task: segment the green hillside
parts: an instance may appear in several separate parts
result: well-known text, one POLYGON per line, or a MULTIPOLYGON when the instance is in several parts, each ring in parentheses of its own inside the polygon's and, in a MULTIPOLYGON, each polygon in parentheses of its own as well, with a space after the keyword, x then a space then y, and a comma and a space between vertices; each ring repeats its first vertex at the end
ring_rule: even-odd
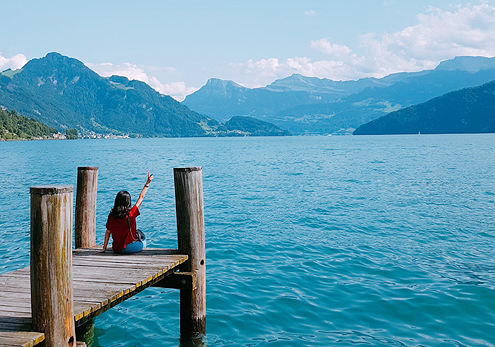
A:
POLYGON ((36 139, 46 139, 53 138, 54 134, 58 134, 57 130, 42 123, 34 119, 19 115, 14 111, 9 112, 6 110, 0 109, 0 140, 16 140, 25 139, 29 140, 36 139))
POLYGON ((354 135, 408 134, 478 133, 490 133, 495 132, 495 81, 477 87, 468 88, 446 94, 423 103, 393 112, 368 123, 362 125, 355 130, 354 135))
POLYGON ((250 117, 235 116, 225 123, 225 126, 229 133, 236 134, 239 136, 249 135, 252 136, 291 136, 291 133, 280 128, 270 123, 263 121, 250 117), (237 130, 239 129, 243 129, 243 131, 237 130))

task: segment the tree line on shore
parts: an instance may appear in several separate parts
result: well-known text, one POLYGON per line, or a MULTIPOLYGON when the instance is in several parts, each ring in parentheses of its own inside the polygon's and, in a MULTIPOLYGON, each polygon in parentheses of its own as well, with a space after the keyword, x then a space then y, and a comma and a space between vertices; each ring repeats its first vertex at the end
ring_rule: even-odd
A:
POLYGON ((14 110, 9 111, 4 109, 0 109, 0 140, 25 140, 48 139, 65 139, 63 138, 72 139, 77 139, 78 134, 76 129, 67 129, 66 135, 63 135, 54 128, 42 123, 35 119, 20 115, 14 110))

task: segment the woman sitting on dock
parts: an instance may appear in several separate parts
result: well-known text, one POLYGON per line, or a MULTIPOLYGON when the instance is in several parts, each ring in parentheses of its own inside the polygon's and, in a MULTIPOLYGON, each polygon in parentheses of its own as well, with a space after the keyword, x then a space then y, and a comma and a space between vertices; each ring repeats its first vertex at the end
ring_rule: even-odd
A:
POLYGON ((111 234, 113 240, 112 245, 113 251, 120 254, 140 252, 146 245, 144 237, 140 230, 136 231, 136 217, 140 214, 139 210, 150 183, 153 179, 153 175, 148 173, 148 178, 135 204, 131 209, 131 195, 126 191, 119 191, 116 197, 114 205, 109 214, 106 225, 106 229, 104 244, 102 252, 105 252, 111 234), (141 233, 143 237, 139 240, 137 233, 141 233))

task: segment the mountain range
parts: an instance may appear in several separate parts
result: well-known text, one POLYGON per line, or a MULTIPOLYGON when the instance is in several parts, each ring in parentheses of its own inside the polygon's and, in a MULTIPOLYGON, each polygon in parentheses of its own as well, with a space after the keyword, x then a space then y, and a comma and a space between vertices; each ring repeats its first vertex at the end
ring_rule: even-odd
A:
POLYGON ((473 87, 451 92, 423 103, 393 112, 360 126, 354 131, 355 135, 413 134, 471 133, 495 133, 495 81, 477 87, 473 87))
POLYGON ((0 74, 0 106, 5 109, 14 110, 21 114, 38 120, 63 132, 68 128, 75 128, 84 135, 89 133, 153 137, 160 136, 172 137, 197 136, 228 136, 251 135, 251 131, 264 135, 260 129, 270 129, 269 135, 287 135, 287 132, 271 124, 256 121, 257 126, 254 130, 253 119, 243 118, 235 120, 235 126, 230 123, 223 124, 212 118, 193 111, 169 96, 160 94, 145 83, 119 76, 102 77, 84 65, 81 61, 55 53, 49 53, 43 58, 30 60, 22 69, 5 71, 0 74))
POLYGON ((359 126, 389 113, 416 104, 422 103, 446 93, 464 88, 477 86, 495 80, 495 58, 475 57, 458 57, 440 63, 435 69, 418 72, 393 74, 382 78, 366 78, 355 81, 337 81, 293 75, 287 78, 276 81, 266 87, 251 89, 243 87, 231 81, 211 79, 200 89, 187 97, 182 103, 191 109, 221 121, 236 116, 249 116, 270 122, 295 134, 350 134, 359 126))
MULTIPOLYGON (((495 81, 495 58, 473 57, 459 57, 440 63, 435 69, 410 73, 399 73, 380 78, 366 78, 355 81, 337 81, 293 75, 276 81, 266 87, 250 89, 230 81, 211 79, 201 89, 190 95, 181 103, 168 96, 160 94, 145 83, 120 76, 101 77, 78 60, 50 52, 46 57, 29 61, 22 69, 3 71, 0 75, 0 107, 38 120, 63 133, 69 128, 76 128, 83 137, 98 134, 139 137, 229 136, 311 134, 318 134, 385 133, 447 131, 433 126, 437 117, 446 120, 444 113, 427 111, 427 105, 434 105, 436 110, 460 111, 462 107, 487 113, 485 106, 475 104, 489 101, 489 92, 474 88, 469 95, 452 99, 449 93, 495 81), (432 116, 428 119, 417 114, 418 110, 432 116), (374 120, 372 128, 363 125, 374 120), (460 102, 470 99, 474 100, 471 104, 460 102)), ((483 122, 476 131, 468 127, 448 128, 448 132, 485 131, 492 128, 483 122)), ((465 116, 459 116, 466 124, 472 121, 465 116)))

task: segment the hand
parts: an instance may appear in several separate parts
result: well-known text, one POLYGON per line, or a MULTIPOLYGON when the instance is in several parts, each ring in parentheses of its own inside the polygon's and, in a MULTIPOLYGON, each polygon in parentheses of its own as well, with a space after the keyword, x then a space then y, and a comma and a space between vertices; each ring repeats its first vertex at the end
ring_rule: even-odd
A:
POLYGON ((154 179, 153 174, 150 174, 148 171, 148 176, 147 180, 146 185, 150 185, 149 184, 153 179, 153 177, 154 179))

